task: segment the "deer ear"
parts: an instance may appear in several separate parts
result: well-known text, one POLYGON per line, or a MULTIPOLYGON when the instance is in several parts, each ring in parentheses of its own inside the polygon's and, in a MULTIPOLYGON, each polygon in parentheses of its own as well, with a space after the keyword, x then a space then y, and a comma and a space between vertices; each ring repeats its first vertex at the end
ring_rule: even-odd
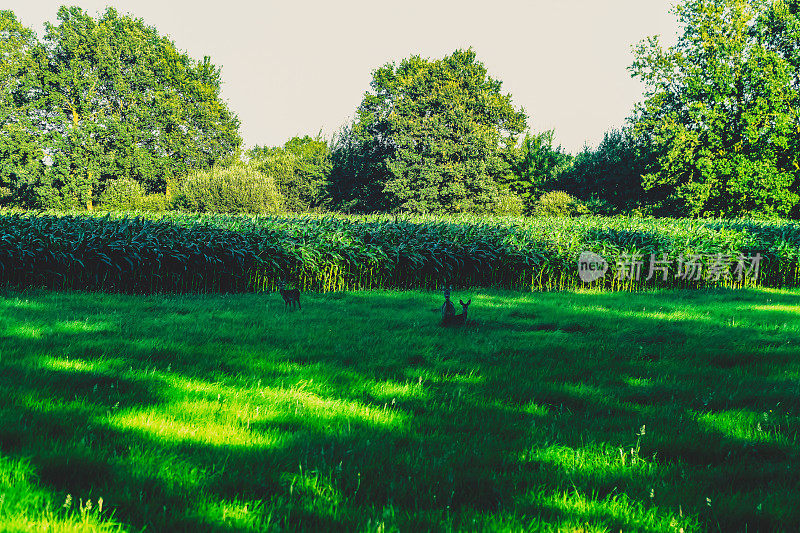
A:
POLYGON ((467 304, 467 306, 471 304, 471 298, 470 298, 467 303, 466 306, 467 304))

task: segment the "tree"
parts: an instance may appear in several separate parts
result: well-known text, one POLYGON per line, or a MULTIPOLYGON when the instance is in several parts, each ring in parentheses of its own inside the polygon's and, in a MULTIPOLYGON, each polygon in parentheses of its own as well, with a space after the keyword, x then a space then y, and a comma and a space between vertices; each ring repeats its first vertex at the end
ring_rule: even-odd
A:
POLYGON ((466 211, 487 212, 497 204, 502 190, 500 183, 509 179, 518 135, 526 128, 526 114, 512 107, 511 96, 501 94, 501 82, 490 77, 473 50, 459 50, 440 60, 427 60, 415 55, 403 60, 398 67, 390 62, 373 72, 372 91, 365 94, 354 123, 342 131, 334 145, 331 191, 340 204, 361 211, 404 211, 422 213, 448 213, 466 211))
POLYGON ((37 141, 36 130, 26 109, 15 96, 24 91, 22 76, 30 68, 30 51, 37 41, 33 31, 23 26, 11 11, 0 11, 0 205, 6 205, 13 202, 21 186, 34 181, 43 171, 43 152, 37 141))
POLYGON ((33 205, 66 208, 92 204, 108 180, 130 176, 151 192, 163 191, 168 180, 197 168, 207 168, 234 152, 241 142, 238 132, 239 122, 220 98, 220 71, 207 57, 198 62, 177 50, 174 44, 138 19, 119 15, 112 7, 96 20, 77 7, 63 7, 58 11, 58 25, 47 24, 43 40, 31 48, 29 68, 23 76, 16 97, 24 106, 37 129, 38 143, 46 157, 47 163, 23 196, 33 205))
POLYGON ((537 134, 526 133, 520 146, 518 158, 513 167, 513 174, 508 183, 509 187, 521 198, 530 212, 540 196, 557 180, 560 175, 571 167, 573 158, 570 154, 563 152, 561 146, 553 148, 554 136, 554 129, 537 134))
POLYGON ((641 206, 643 201, 642 176, 651 171, 652 162, 650 152, 646 145, 641 144, 629 127, 606 132, 603 139, 595 150, 586 146, 574 159, 573 165, 556 180, 557 186, 585 201, 591 201, 609 206, 613 212, 626 212, 641 206))
POLYGON ((797 1, 771 0, 684 0, 674 8, 684 31, 674 47, 663 49, 655 37, 637 45, 631 72, 646 84, 646 100, 637 108, 632 121, 637 135, 653 147, 657 161, 656 169, 643 177, 643 189, 660 214, 703 216, 788 215, 798 204, 798 102, 798 30, 797 1))
POLYGON ((256 163, 261 171, 273 177, 279 189, 285 198, 285 206, 287 210, 301 212, 322 206, 327 200, 327 182, 331 169, 331 152, 327 142, 319 134, 313 138, 309 136, 295 137, 289 140, 281 147, 264 147, 256 146, 247 152, 248 157, 256 163))

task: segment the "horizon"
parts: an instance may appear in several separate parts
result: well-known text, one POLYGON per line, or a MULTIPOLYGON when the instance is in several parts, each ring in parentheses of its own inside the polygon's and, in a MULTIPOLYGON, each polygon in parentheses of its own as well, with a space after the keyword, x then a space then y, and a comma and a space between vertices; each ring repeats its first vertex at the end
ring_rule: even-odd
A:
MULTIPOLYGON (((327 140, 352 119, 377 67, 415 55, 434 60, 471 46, 491 77, 502 82, 502 93, 511 93, 513 105, 526 111, 530 131, 537 133, 554 129, 554 144, 575 155, 586 145, 596 147, 606 132, 623 125, 642 95, 643 84, 632 78, 626 69, 633 61, 631 47, 648 36, 659 35, 663 43, 670 45, 676 41, 677 21, 670 11, 672 0, 649 1, 619 0, 602 5, 586 0, 566 0, 561 2, 505 0, 486 13, 476 1, 427 3, 417 0, 404 4, 402 12, 388 4, 377 5, 361 0, 352 0, 335 5, 320 2, 313 7, 254 2, 234 2, 222 11, 210 2, 177 2, 84 0, 65 4, 79 6, 95 17, 108 7, 143 20, 195 60, 207 55, 222 72, 222 98, 239 118, 243 147, 281 145, 294 136, 322 134, 327 140)), ((23 24, 42 36, 45 22, 55 23, 58 7, 66 2, 46 0, 32 5, 19 0, 12 0, 9 7, 23 24)))

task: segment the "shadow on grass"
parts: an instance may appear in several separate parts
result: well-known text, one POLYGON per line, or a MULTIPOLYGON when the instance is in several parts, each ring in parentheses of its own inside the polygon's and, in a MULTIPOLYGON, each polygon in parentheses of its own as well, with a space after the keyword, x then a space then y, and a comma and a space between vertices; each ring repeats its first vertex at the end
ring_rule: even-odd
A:
POLYGON ((83 294, 29 294, 4 301, 2 385, 7 394, 0 403, 0 450, 11 456, 32 458, 43 484, 63 494, 76 491, 106 498, 122 522, 152 530, 258 530, 271 526, 310 530, 354 530, 382 520, 418 530, 468 526, 467 516, 511 518, 524 525, 532 517, 555 523, 595 523, 611 529, 660 530, 681 512, 694 515, 703 529, 776 530, 800 525, 797 502, 797 354, 792 344, 777 342, 792 310, 747 313, 748 306, 797 306, 797 298, 782 293, 745 290, 619 294, 562 293, 511 298, 508 293, 476 295, 469 325, 457 330, 438 328, 433 296, 421 293, 309 296, 302 312, 286 313, 255 295, 235 297, 131 297, 83 294), (207 509, 222 502, 261 502, 244 526, 207 509), (163 418, 160 424, 119 429, 119 413, 142 413, 163 418), (211 428, 197 438, 159 430, 179 422, 211 428), (594 511, 553 503, 552 495, 571 495, 596 502, 594 511), (215 444, 212 433, 227 428, 244 441, 215 444), (256 405, 271 414, 241 418, 256 405), (628 508, 614 503, 620 494, 632 502, 628 508))

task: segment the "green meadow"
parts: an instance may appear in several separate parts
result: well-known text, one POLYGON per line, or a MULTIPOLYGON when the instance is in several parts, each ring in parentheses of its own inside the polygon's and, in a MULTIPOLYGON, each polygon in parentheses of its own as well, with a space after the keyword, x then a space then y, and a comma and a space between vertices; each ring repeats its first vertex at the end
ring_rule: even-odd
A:
POLYGON ((695 290, 691 291, 522 293, 491 290, 453 292, 454 300, 472 298, 467 325, 440 328, 441 294, 422 291, 303 293, 301 310, 287 311, 278 293, 223 295, 126 295, 88 292, 4 291, 0 300, 0 530, 73 531, 483 531, 797 531, 800 526, 800 289, 695 290))

